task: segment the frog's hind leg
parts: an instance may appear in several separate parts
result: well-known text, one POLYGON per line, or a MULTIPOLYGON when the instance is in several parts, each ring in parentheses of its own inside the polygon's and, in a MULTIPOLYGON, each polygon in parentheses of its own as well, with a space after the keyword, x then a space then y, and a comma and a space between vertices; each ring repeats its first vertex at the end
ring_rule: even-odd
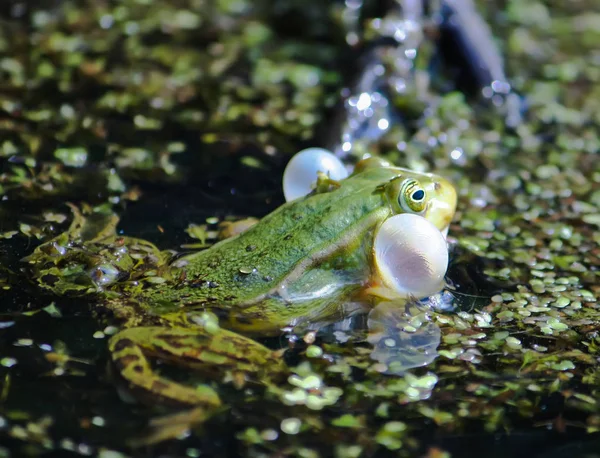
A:
POLYGON ((149 332, 161 330, 165 332, 165 328, 133 328, 121 332, 112 337, 109 343, 109 349, 114 366, 122 378, 128 383, 132 393, 136 398, 162 400, 165 404, 184 405, 191 405, 204 407, 208 410, 213 410, 219 407, 221 402, 217 393, 209 387, 199 390, 174 382, 157 374, 152 367, 147 356, 153 355, 151 342, 144 341, 149 332))
POLYGON ((268 373, 275 374, 283 372, 284 364, 276 353, 248 338, 220 328, 210 332, 201 327, 191 328, 139 327, 124 330, 112 337, 109 343, 109 349, 112 360, 118 372, 130 386, 133 395, 142 399, 150 399, 154 402, 161 401, 166 404, 194 406, 205 409, 208 415, 222 404, 217 393, 209 386, 190 387, 161 376, 152 368, 149 358, 170 362, 175 365, 199 370, 211 376, 230 374, 243 385, 244 380, 255 377, 260 379, 268 373))

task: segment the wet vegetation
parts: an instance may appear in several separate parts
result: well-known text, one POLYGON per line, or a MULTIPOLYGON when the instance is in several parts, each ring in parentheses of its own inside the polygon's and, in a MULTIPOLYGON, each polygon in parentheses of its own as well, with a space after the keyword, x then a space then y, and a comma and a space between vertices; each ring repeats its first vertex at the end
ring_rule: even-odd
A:
MULTIPOLYGON (((39 0, 35 2, 9 1, 0 6, 0 217, 0 456, 125 456, 335 456, 340 458, 366 456, 600 456, 600 246, 600 102, 599 8, 595 1, 479 2, 478 7, 496 37, 509 79, 522 101, 523 119, 511 126, 503 110, 460 86, 431 35, 420 41, 414 69, 403 88, 390 83, 390 101, 399 116, 375 143, 357 139, 349 161, 368 151, 415 170, 437 171, 453 181, 459 193, 459 210, 450 229, 451 262, 445 299, 452 307, 412 316, 415 329, 429 319, 442 333, 437 357, 431 364, 400 375, 383 375, 382 363, 372 359, 366 328, 358 318, 352 327, 262 340, 270 348, 281 349, 290 374, 281 383, 239 385, 226 379, 211 381, 227 404, 206 422, 195 421, 195 412, 147 403, 134 403, 110 369, 107 342, 123 322, 102 293, 124 273, 161 281, 152 273, 171 252, 205 247, 213 241, 220 221, 263 216, 283 202, 280 176, 289 157, 303 147, 326 144, 339 133, 340 95, 361 70, 351 38, 353 27, 343 3, 310 1, 181 0, 65 1, 39 0), (73 237, 73 220, 92 221, 73 237), (126 261, 116 255, 123 244, 131 251, 126 261)), ((199 375, 160 366, 170 377, 192 384, 206 382, 199 375)), ((377 27, 378 4, 365 7, 366 35, 377 27)))

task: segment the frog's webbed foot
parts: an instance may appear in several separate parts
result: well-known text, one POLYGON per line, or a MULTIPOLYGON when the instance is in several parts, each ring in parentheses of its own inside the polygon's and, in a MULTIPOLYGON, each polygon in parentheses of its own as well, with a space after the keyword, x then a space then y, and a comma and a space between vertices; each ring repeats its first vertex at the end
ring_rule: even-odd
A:
POLYGON ((218 239, 222 240, 236 236, 244 232, 250 228, 258 223, 259 219, 250 217, 235 221, 224 221, 219 224, 219 228, 218 239))
POLYGON ((270 379, 274 375, 283 373, 285 366, 277 353, 248 338, 220 328, 216 325, 212 327, 177 328, 151 327, 130 328, 120 332, 111 338, 109 345, 112 361, 120 375, 128 384, 134 397, 160 403, 182 406, 192 406, 199 409, 209 416, 221 406, 220 396, 210 387, 205 385, 191 387, 159 375, 152 367, 149 358, 153 358, 180 366, 197 370, 214 378, 231 377, 238 386, 243 386, 246 381, 270 379))
POLYGON ((163 441, 180 437, 188 433, 190 429, 196 425, 203 423, 207 419, 206 411, 201 408, 191 408, 183 411, 151 419, 148 426, 148 430, 140 436, 129 439, 128 444, 134 448, 147 446, 159 443, 163 441))

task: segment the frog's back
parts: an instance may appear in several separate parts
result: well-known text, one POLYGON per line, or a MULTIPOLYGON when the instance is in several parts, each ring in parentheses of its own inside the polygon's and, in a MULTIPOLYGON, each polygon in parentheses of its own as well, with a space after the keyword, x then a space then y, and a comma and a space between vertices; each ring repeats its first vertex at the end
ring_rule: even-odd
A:
POLYGON ((248 307, 266 299, 279 295, 284 302, 289 300, 285 293, 286 287, 310 268, 330 259, 336 254, 361 243, 362 236, 391 212, 380 186, 398 174, 391 169, 382 168, 368 170, 344 180, 339 188, 325 193, 316 194, 286 204, 264 218, 259 223, 238 236, 221 242, 207 250, 189 255, 177 261, 184 271, 183 279, 177 288, 160 288, 154 295, 154 299, 182 306, 216 306, 224 308, 233 307, 248 307))

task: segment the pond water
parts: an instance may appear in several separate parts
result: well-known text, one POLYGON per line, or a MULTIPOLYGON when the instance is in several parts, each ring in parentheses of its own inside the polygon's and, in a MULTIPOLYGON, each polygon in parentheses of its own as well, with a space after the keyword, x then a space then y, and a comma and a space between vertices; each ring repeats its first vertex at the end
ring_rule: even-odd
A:
MULTIPOLYGON (((0 285, 0 456, 248 456, 347 457, 374 456, 479 457, 600 457, 600 216, 600 51, 600 5, 595 0, 476 2, 477 11, 489 25, 492 35, 468 35, 468 27, 457 18, 449 27, 447 10, 433 10, 409 23, 393 15, 393 2, 265 0, 145 0, 97 1, 9 0, 0 8, 0 285), (236 388, 235 375, 209 382, 224 402, 206 422, 194 421, 197 412, 161 404, 156 398, 140 402, 121 384, 110 359, 108 341, 122 323, 107 299, 90 293, 89 284, 59 294, 22 259, 65 232, 79 211, 89 219, 119 217, 116 235, 146 240, 162 250, 197 249, 221 221, 264 216, 282 204, 281 177, 290 155, 308 146, 328 146, 352 163, 366 153, 380 155, 402 167, 440 173, 455 184, 460 201, 449 234, 450 260, 444 306, 426 311, 419 325, 438 338, 437 355, 428 365, 388 375, 372 357, 365 316, 324 328, 319 334, 287 333, 259 341, 282 354, 289 373, 271 387, 257 382, 236 388), (486 66, 505 72, 515 97, 479 97, 486 76, 475 57, 481 46, 490 52, 486 66), (348 130, 348 121, 365 115, 343 106, 343 98, 366 86, 385 95, 385 103, 371 99, 373 112, 359 129, 348 130), (390 46, 386 25, 407 36, 390 46), (376 59, 383 72, 372 80, 371 59, 376 59)), ((207 382, 198 374, 155 361, 154 368, 174 380, 194 386, 207 382)), ((83 249, 105 259, 86 233, 66 250, 83 249)), ((78 269, 71 265, 53 273, 52 286, 78 269)), ((438 297, 419 305, 417 315, 438 297)))

